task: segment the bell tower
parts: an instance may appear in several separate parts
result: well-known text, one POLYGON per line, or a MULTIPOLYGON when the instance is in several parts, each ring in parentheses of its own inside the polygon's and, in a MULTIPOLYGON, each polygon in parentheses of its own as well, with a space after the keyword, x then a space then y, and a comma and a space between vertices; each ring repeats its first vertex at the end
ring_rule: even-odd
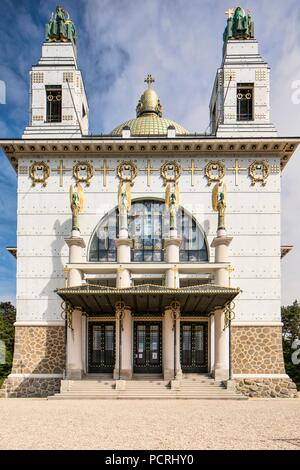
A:
POLYGON ((24 131, 23 138, 65 138, 80 137, 88 134, 88 117, 89 109, 82 76, 77 64, 76 33, 75 26, 68 13, 61 7, 57 7, 46 26, 45 40, 42 46, 42 56, 37 65, 33 65, 30 75, 29 124, 24 131))
POLYGON ((249 12, 245 13, 242 7, 237 7, 234 11, 229 9, 226 13, 228 17, 223 37, 224 42, 223 49, 223 58, 221 66, 217 72, 210 103, 210 113, 211 133, 219 137, 245 137, 273 137, 277 135, 276 129, 270 121, 270 69, 259 53, 259 46, 254 34, 254 23, 249 12))

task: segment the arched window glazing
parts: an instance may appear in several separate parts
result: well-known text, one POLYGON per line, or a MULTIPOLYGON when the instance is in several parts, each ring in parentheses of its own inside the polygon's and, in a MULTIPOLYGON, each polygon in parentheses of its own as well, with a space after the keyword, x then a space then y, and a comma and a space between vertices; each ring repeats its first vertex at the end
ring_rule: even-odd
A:
MULTIPOLYGON (((168 215, 165 211, 165 202, 148 199, 133 202, 128 218, 128 225, 129 237, 133 240, 132 259, 133 262, 160 262, 164 261, 163 239, 168 237, 169 229, 169 220, 168 215)), ((179 208, 178 212, 177 221, 178 237, 182 240, 180 248, 180 262, 208 262, 208 252, 204 235, 194 219, 183 208, 179 208)), ((117 260, 115 242, 119 229, 119 220, 118 209, 116 208, 102 219, 95 232, 90 246, 89 257, 89 261, 94 262, 108 262, 117 260)))

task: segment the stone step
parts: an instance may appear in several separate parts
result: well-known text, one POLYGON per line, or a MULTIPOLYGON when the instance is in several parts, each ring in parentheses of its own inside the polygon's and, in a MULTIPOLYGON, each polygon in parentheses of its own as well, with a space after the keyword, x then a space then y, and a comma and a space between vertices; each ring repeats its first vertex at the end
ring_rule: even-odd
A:
MULTIPOLYGON (((94 389, 71 389, 67 391, 63 391, 62 393, 110 393, 119 392, 126 393, 124 392, 135 393, 164 393, 162 392, 169 393, 173 391, 170 389, 162 389, 155 391, 157 390, 149 389, 126 389, 121 391, 119 390, 112 390, 106 391, 108 390, 94 389)), ((192 390, 190 391, 183 391, 186 393, 197 393, 197 390, 192 390)), ((208 393, 213 393, 209 390, 203 390, 203 392, 208 393)))
MULTIPOLYGON (((152 387, 146 386, 142 387, 126 386, 124 390, 134 391, 138 392, 149 391, 168 391, 173 390, 169 386, 165 386, 154 388, 156 387, 152 387)), ((215 391, 227 391, 222 387, 180 387, 178 390, 186 392, 191 392, 189 393, 196 392, 202 390, 208 393, 215 391)), ((116 390, 115 386, 114 388, 90 387, 69 387, 67 391, 98 391, 110 393, 116 390)))
POLYGON ((157 395, 149 394, 143 395, 139 394, 135 395, 109 394, 88 394, 84 393, 86 394, 62 395, 60 394, 48 397, 48 399, 138 399, 136 400, 145 399, 182 399, 209 400, 216 399, 214 400, 223 399, 241 400, 245 400, 248 398, 244 396, 224 394, 220 395, 210 395, 206 394, 198 395, 192 394, 194 395, 172 394, 174 395, 165 394, 161 394, 157 395))
POLYGON ((69 385, 68 388, 71 389, 104 389, 111 390, 115 389, 115 384, 114 384, 111 386, 106 386, 93 384, 89 385, 85 384, 82 384, 78 385, 69 385))
POLYGON ((139 400, 164 399, 168 400, 172 399, 201 400, 247 400, 247 397, 243 396, 233 395, 221 395, 216 396, 208 395, 195 396, 181 395, 161 395, 157 396, 149 395, 139 395, 135 396, 131 395, 126 396, 124 395, 88 395, 56 395, 48 397, 49 400, 68 400, 77 399, 88 400, 95 399, 93 400, 106 399, 124 399, 132 400, 130 399, 139 400))
POLYGON ((209 399, 246 399, 246 397, 239 395, 231 390, 226 390, 223 384, 219 381, 215 382, 211 377, 203 376, 193 376, 185 377, 181 380, 179 389, 171 388, 170 381, 166 381, 159 377, 139 377, 139 380, 129 380, 124 383, 125 389, 116 388, 117 381, 110 379, 91 378, 80 380, 62 381, 61 393, 48 398, 52 399, 148 399, 209 399))
POLYGON ((104 393, 100 391, 96 392, 96 391, 69 392, 65 393, 57 394, 57 396, 63 397, 74 397, 78 396, 84 397, 93 396, 104 397, 102 396, 111 397, 117 397, 115 396, 124 397, 135 397, 139 398, 150 397, 156 398, 163 397, 168 397, 170 398, 179 397, 177 398, 184 397, 196 398, 201 397, 230 397, 237 397, 237 395, 233 393, 230 393, 225 390, 222 392, 207 393, 203 391, 199 391, 194 393, 189 393, 170 391, 150 392, 148 391, 144 393, 137 392, 123 391, 116 391, 113 393, 104 393))

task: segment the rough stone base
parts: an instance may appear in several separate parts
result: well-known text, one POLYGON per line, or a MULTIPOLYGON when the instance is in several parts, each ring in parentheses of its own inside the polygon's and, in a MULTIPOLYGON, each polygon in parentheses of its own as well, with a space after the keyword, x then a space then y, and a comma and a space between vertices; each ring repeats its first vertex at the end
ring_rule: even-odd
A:
POLYGON ((65 331, 63 326, 26 326, 24 327, 16 327, 15 332, 15 342, 13 364, 12 369, 12 373, 47 374, 58 374, 62 373, 65 366, 65 331))
POLYGON ((10 378, 8 377, 4 382, 2 386, 1 393, 0 397, 4 398, 23 397, 46 397, 54 394, 60 392, 60 388, 61 378, 10 378))
POLYGON ((233 373, 238 374, 285 374, 282 343, 282 326, 233 326, 232 331, 232 365, 233 373))
POLYGON ((298 398, 296 386, 291 379, 235 379, 237 392, 249 397, 266 398, 298 398))

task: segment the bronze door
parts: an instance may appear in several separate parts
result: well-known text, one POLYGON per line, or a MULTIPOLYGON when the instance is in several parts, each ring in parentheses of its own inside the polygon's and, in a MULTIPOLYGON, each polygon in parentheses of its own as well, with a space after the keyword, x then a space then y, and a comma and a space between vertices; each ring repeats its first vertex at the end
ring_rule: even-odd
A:
POLYGON ((182 371, 186 373, 189 372, 208 372, 208 359, 207 336, 207 323, 189 322, 181 322, 181 330, 180 334, 181 340, 181 346, 180 350, 181 356, 181 363, 182 371))
POLYGON ((111 322, 88 322, 88 373, 112 373, 115 365, 115 323, 111 322))
POLYGON ((133 347, 134 349, 133 353, 134 360, 133 369, 134 373, 162 373, 162 355, 161 332, 161 322, 134 322, 134 343, 133 347))

